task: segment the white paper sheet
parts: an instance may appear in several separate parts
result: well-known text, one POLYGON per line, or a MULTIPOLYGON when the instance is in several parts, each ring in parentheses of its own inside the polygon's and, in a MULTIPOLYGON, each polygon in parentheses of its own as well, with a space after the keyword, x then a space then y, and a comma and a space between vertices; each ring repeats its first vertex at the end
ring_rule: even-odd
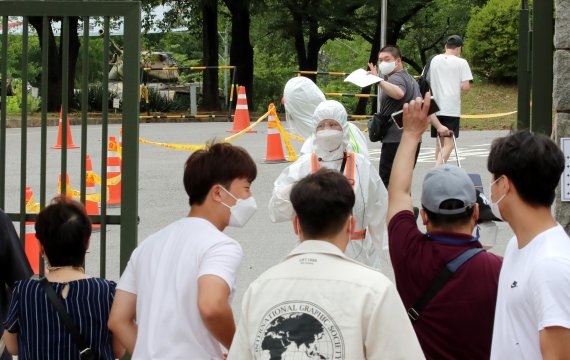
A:
POLYGON ((385 80, 377 76, 370 74, 368 74, 366 70, 361 69, 357 69, 347 76, 344 81, 346 82, 350 82, 362 88, 385 80))

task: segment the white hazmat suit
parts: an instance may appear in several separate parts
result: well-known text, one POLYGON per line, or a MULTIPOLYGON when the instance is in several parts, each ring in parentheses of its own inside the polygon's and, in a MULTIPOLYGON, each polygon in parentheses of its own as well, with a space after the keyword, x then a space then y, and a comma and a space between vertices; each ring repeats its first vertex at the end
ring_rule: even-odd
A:
POLYGON ((346 150, 349 139, 347 116, 345 109, 338 101, 328 100, 321 103, 314 112, 313 129, 315 136, 314 153, 303 154, 298 160, 283 170, 275 182, 271 198, 269 202, 269 218, 274 222, 290 221, 293 217, 294 212, 290 199, 290 193, 292 188, 297 181, 317 170, 321 167, 340 170, 346 154, 348 160, 344 161, 345 167, 344 172, 353 184, 356 198, 353 213, 356 223, 352 236, 345 252, 348 256, 369 266, 380 268, 380 255, 382 250, 385 219, 387 208, 387 191, 379 177, 378 172, 364 156, 346 150), (317 126, 326 119, 337 121, 343 132, 337 136, 331 136, 323 137, 321 133, 334 135, 335 131, 327 130, 319 130, 317 135, 317 126), (352 173, 350 169, 353 161, 352 173))
MULTIPOLYGON (((295 130, 297 134, 305 139, 305 141, 301 149, 301 154, 305 154, 313 152, 314 148, 314 127, 312 118, 315 110, 318 105, 325 100, 325 96, 315 83, 306 77, 300 76, 290 79, 286 84, 284 90, 284 104, 286 111, 286 120, 295 130)), ((347 149, 353 152, 358 153, 369 159, 367 139, 359 128, 354 123, 348 123, 348 135, 349 137, 347 149)))

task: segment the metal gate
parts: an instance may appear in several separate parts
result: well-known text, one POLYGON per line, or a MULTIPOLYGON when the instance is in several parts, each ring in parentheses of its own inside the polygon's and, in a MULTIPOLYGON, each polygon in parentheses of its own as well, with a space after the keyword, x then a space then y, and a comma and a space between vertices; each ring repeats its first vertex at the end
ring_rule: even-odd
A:
POLYGON ((69 186, 63 179, 59 190, 55 190, 49 173, 54 171, 53 162, 59 161, 60 178, 64 178, 68 171, 74 169, 80 184, 75 193, 82 202, 86 203, 87 165, 86 159, 88 147, 100 148, 100 168, 94 167, 95 174, 99 169, 100 197, 100 215, 90 215, 93 223, 101 225, 100 238, 99 276, 105 277, 107 273, 107 235, 119 226, 118 245, 120 253, 119 268, 123 271, 133 250, 137 244, 139 102, 140 20, 140 2, 134 1, 1 1, 0 6, 0 16, 2 23, 0 66, 1 89, 0 134, 0 208, 4 209, 13 221, 19 222, 20 236, 25 243, 26 222, 33 222, 38 216, 26 206, 26 186, 36 178, 39 190, 39 209, 44 208, 54 194, 69 194, 69 186), (108 89, 110 24, 118 20, 123 25, 123 81, 122 114, 117 120, 122 126, 122 173, 113 182, 121 181, 120 210, 113 210, 108 207, 107 189, 111 179, 108 177, 109 93, 108 89), (61 59, 61 116, 60 120, 61 150, 54 150, 48 147, 48 140, 53 141, 53 126, 48 126, 48 82, 50 78, 49 67, 50 56, 48 46, 41 46, 41 64, 39 94, 41 109, 39 115, 30 115, 28 111, 29 93, 27 85, 29 81, 29 41, 34 34, 30 29, 30 20, 39 21, 38 16, 41 21, 41 38, 38 34, 40 44, 57 43, 50 36, 53 30, 52 23, 56 22, 60 24, 61 33, 59 46, 61 59), (103 30, 101 91, 102 111, 96 115, 88 113, 89 75, 90 47, 90 20, 103 30), (8 93, 8 49, 10 40, 21 40, 21 111, 13 113, 7 111, 8 93), (70 19, 84 25, 78 34, 81 71, 73 82, 80 82, 78 90, 69 91, 70 19), (77 133, 78 126, 70 127, 67 123, 71 95, 80 89, 81 93, 80 100, 80 115, 76 121, 80 126, 80 148, 73 150, 69 149, 67 134, 73 127, 77 133), (15 21, 21 24, 17 37, 9 36, 9 26, 15 21), (40 127, 32 127, 33 117, 40 127), (31 154, 32 147, 38 152, 37 156, 31 154), (9 124, 21 129, 7 129, 9 124), (11 145, 19 142, 19 148, 11 145))

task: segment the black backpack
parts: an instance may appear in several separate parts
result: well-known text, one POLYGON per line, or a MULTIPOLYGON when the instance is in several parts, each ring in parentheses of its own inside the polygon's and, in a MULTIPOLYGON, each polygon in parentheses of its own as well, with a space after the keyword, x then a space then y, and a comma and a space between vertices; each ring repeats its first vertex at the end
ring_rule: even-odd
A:
POLYGON ((423 98, 427 92, 432 90, 429 82, 428 79, 428 75, 430 67, 431 62, 435 55, 431 55, 433 56, 429 57, 423 70, 421 75, 420 76, 417 81, 419 85, 421 95, 422 95, 423 98))

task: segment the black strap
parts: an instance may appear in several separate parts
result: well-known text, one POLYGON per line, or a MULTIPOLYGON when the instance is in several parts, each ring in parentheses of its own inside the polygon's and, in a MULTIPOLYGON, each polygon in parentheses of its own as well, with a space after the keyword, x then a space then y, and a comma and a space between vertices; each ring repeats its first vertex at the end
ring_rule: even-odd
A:
POLYGON ((408 315, 413 322, 419 320, 420 314, 426 306, 444 286, 447 282, 460 267, 471 258, 484 250, 481 248, 470 248, 459 255, 448 263, 446 265, 435 279, 414 305, 408 309, 408 315))
POLYGON ((40 278, 40 284, 47 296, 51 304, 58 314, 80 351, 80 359, 85 360, 95 360, 95 355, 81 335, 79 330, 61 302, 58 298, 54 290, 45 277, 40 278))
POLYGON ((340 169, 340 173, 343 174, 344 172, 347 160, 347 154, 345 151, 343 154, 343 158, 340 169))

